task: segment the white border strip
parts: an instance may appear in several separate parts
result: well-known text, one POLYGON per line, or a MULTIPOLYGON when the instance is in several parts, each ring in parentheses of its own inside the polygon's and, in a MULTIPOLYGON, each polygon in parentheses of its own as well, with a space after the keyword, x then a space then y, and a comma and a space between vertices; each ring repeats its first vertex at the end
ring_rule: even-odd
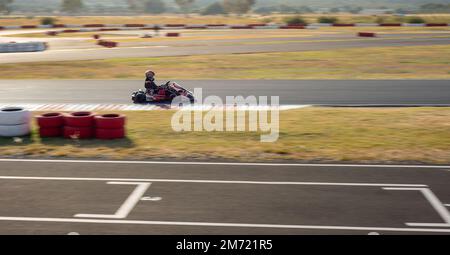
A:
POLYGON ((450 229, 440 229, 418 228, 399 228, 377 227, 363 227, 341 226, 329 226, 307 225, 292 225, 270 224, 259 224, 237 223, 225 223, 203 222, 187 222, 165 221, 153 221, 131 220, 113 220, 91 219, 52 218, 23 217, 0 217, 0 221, 11 221, 34 222, 47 222, 70 223, 85 223, 108 224, 125 224, 148 225, 184 226, 217 227, 255 228, 263 228, 286 229, 300 229, 323 230, 341 230, 364 231, 378 231, 411 232, 425 232, 446 233, 450 233, 450 229))
MULTIPOLYGON (((22 103, 15 104, 0 104, 0 108, 21 106, 31 111, 104 111, 108 110, 123 111, 140 111, 163 110, 177 110, 181 108, 170 108, 170 105, 146 104, 72 104, 44 104, 22 103)), ((277 107, 265 106, 244 106, 225 105, 227 106, 214 108, 217 109, 243 111, 270 110, 281 110, 279 111, 298 109, 309 107, 311 105, 281 105, 277 107)), ((190 107, 188 106, 181 109, 207 111, 211 110, 211 106, 201 105, 190 107)))
POLYGON ((372 183, 338 183, 316 182, 279 182, 257 181, 240 181, 218 180, 193 180, 171 179, 141 179, 119 178, 94 178, 72 177, 43 177, 21 176, 0 176, 0 180, 38 180, 61 181, 93 181, 116 182, 134 182, 132 183, 143 182, 150 183, 154 182, 177 183, 196 183, 219 184, 245 184, 268 185, 300 185, 323 186, 354 186, 377 187, 405 187, 412 188, 425 187, 429 186, 422 184, 394 184, 372 183))
POLYGON ((3 162, 18 162, 41 163, 79 163, 102 164, 151 164, 174 165, 212 165, 235 166, 285 166, 290 167, 294 166, 301 167, 337 167, 372 168, 414 168, 437 169, 450 169, 450 166, 428 165, 375 165, 353 164, 312 164, 290 163, 252 163, 230 162, 193 162, 159 161, 126 161, 104 160, 106 161, 98 160, 63 160, 53 159, 49 160, 41 159, 0 159, 0 163, 3 162))

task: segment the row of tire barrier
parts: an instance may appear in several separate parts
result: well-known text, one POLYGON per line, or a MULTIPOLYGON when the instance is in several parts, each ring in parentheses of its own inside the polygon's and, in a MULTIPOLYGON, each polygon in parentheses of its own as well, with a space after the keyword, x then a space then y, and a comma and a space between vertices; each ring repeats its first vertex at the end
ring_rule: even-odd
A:
POLYGON ((95 138, 103 140, 120 139, 124 138, 126 134, 125 130, 126 118, 125 116, 117 114, 113 114, 97 115, 91 112, 76 112, 67 114, 57 113, 47 113, 36 117, 39 128, 39 135, 44 138, 49 137, 63 137, 69 139, 88 139, 95 138))
POLYGON ((48 44, 44 42, 22 42, 18 43, 14 42, 9 42, 11 43, 0 43, 0 53, 4 53, 25 52, 33 52, 44 51, 48 48, 48 44))
MULTIPOLYGON (((200 24, 196 25, 178 24, 167 24, 163 25, 149 24, 86 24, 82 25, 66 24, 42 25, 32 25, 10 26, 0 26, 0 30, 13 29, 23 29, 46 28, 105 28, 109 27, 126 28, 142 28, 159 27, 162 29, 182 29, 187 27, 212 28, 226 27, 231 28, 235 27, 251 29, 254 28, 263 28, 267 26, 276 26, 273 28, 279 28, 289 26, 285 24, 277 24, 277 25, 262 23, 256 23, 254 24, 238 25, 216 24, 200 24)), ((309 24, 308 27, 315 26, 329 26, 340 27, 363 26, 418 26, 431 27, 450 26, 450 24, 446 23, 424 23, 420 24, 402 23, 383 23, 379 24, 375 23, 352 23, 344 24, 338 23, 334 24, 326 23, 315 23, 313 24, 309 24)))
POLYGON ((8 107, 0 109, 0 137, 19 137, 29 135, 31 131, 31 112, 20 107, 8 107))
MULTIPOLYGON (((442 23, 416 24, 386 23, 382 24, 360 23, 354 23, 344 24, 338 23, 334 24, 324 23, 315 23, 307 25, 276 25, 260 24, 238 25, 213 24, 201 25, 166 24, 165 26, 142 24, 113 25, 118 27, 108 27, 111 25, 95 24, 82 25, 80 29, 67 29, 59 31, 48 31, 47 34, 54 36, 60 33, 94 32, 109 31, 115 31, 135 29, 142 30, 163 30, 186 29, 312 29, 320 27, 398 27, 402 26, 413 27, 440 27, 447 26, 450 24, 442 23)), ((69 26, 76 27, 74 24, 69 26)))

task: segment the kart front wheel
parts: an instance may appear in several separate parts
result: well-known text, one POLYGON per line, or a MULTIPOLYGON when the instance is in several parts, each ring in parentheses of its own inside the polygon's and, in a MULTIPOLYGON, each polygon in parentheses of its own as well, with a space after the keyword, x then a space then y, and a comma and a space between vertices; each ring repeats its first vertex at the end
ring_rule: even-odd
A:
POLYGON ((137 104, 141 104, 146 102, 146 98, 145 94, 139 93, 137 94, 132 97, 132 101, 137 104))

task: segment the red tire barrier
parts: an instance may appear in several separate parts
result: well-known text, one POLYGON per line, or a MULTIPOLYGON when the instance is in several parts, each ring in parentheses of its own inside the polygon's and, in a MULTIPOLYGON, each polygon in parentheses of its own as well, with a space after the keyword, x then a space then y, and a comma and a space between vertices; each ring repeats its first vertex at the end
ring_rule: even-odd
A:
POLYGON ((125 24, 125 27, 145 27, 145 25, 143 24, 125 24))
POLYGON ((223 27, 228 25, 225 24, 208 24, 205 26, 212 27, 223 27))
POLYGON ((63 127, 56 127, 54 128, 40 128, 39 131, 39 136, 43 138, 50 137, 59 137, 63 136, 63 127))
POLYGON ((95 137, 98 139, 106 140, 113 139, 121 139, 125 137, 125 130, 124 128, 120 128, 118 129, 96 129, 95 133, 95 137))
POLYGON ((179 37, 180 35, 180 33, 167 33, 166 36, 169 37, 179 37))
POLYGON ((0 30, 3 30, 5 28, 2 26, 0 26, 0 30))
POLYGON ((53 24, 52 27, 55 28, 64 28, 67 27, 63 24, 53 24))
POLYGON ((93 38, 97 40, 100 39, 100 35, 96 34, 95 35, 94 33, 93 38))
POLYGON ((59 128, 63 126, 64 124, 64 119, 63 114, 59 113, 47 113, 36 117, 37 123, 40 128, 59 128))
POLYGON ((94 117, 95 123, 95 127, 98 129, 117 129, 124 128, 126 120, 126 117, 122 115, 116 114, 107 114, 103 115, 99 115, 94 117))
POLYGON ((92 128, 94 125, 94 114, 90 112, 75 112, 63 116, 65 125, 67 126, 74 127, 87 127, 92 128))
POLYGON ((352 27, 356 25, 354 24, 332 24, 332 26, 337 27, 352 27))
POLYGON ((281 26, 278 28, 283 29, 305 29, 305 26, 298 25, 294 26, 293 25, 291 26, 281 26))
POLYGON ((444 26, 448 26, 448 24, 446 23, 427 23, 429 24, 424 24, 428 27, 437 27, 444 26))
POLYGON ((38 27, 35 25, 22 25, 21 28, 24 29, 33 29, 38 27))
POLYGON ((376 34, 372 32, 359 32, 358 35, 360 37, 376 37, 376 34))
POLYGON ((86 24, 82 26, 85 27, 89 27, 87 28, 96 27, 103 27, 106 25, 102 24, 86 24))
POLYGON ((258 27, 265 26, 268 24, 262 23, 255 23, 251 24, 248 24, 248 26, 257 26, 258 27))
POLYGON ((73 33, 80 32, 80 30, 72 29, 68 29, 61 31, 64 33, 73 33))
POLYGON ((165 27, 182 27, 186 26, 186 24, 166 24, 165 27))
POLYGON ((397 26, 402 26, 402 24, 400 23, 382 23, 384 24, 380 24, 380 26, 386 26, 390 27, 397 26))
POLYGON ((93 138, 95 133, 95 132, 94 128, 90 127, 79 127, 65 126, 64 129, 63 134, 65 138, 74 139, 86 139, 93 138))

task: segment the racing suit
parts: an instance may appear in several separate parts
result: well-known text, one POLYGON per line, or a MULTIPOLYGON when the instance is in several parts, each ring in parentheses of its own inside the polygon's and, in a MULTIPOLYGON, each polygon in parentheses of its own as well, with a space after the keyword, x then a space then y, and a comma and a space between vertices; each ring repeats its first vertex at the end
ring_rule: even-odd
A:
POLYGON ((145 81, 145 84, 146 92, 151 95, 155 94, 158 90, 158 85, 154 82, 154 78, 153 77, 151 78, 147 77, 145 81))

